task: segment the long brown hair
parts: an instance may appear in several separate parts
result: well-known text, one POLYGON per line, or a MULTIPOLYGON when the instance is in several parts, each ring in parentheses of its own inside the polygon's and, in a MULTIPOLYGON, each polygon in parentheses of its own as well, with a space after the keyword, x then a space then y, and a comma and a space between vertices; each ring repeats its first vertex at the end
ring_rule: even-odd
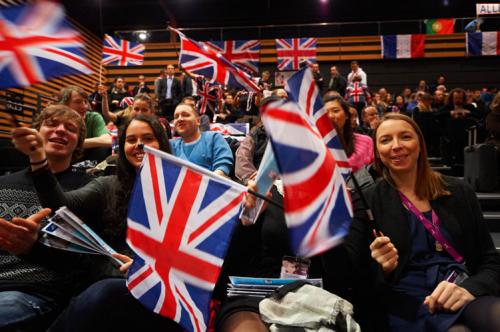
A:
POLYGON ((428 161, 425 141, 422 133, 416 122, 406 115, 395 113, 387 113, 380 121, 373 134, 374 140, 374 145, 375 159, 374 166, 376 171, 383 175, 386 180, 394 186, 394 183, 386 166, 382 162, 377 147, 377 135, 378 129, 383 122, 390 120, 401 120, 407 122, 413 129, 417 135, 419 141, 420 153, 417 163, 417 175, 415 193, 421 199, 433 200, 443 196, 450 195, 450 192, 446 189, 446 185, 440 173, 436 172, 432 170, 428 161))

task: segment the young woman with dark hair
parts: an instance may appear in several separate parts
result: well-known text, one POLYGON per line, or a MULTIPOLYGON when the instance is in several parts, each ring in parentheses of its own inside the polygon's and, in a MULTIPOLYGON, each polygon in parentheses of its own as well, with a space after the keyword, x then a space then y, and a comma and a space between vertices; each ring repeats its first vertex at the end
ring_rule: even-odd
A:
POLYGON ((351 115, 348 104, 339 96, 332 96, 325 99, 325 108, 329 117, 336 129, 344 148, 353 172, 355 172, 362 167, 373 162, 373 144, 372 139, 368 136, 354 133, 351 124, 351 115))

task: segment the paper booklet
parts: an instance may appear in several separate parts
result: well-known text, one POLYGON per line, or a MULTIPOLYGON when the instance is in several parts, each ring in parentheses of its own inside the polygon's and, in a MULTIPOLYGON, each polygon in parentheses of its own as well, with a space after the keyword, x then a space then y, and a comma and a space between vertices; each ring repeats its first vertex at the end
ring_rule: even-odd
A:
POLYGON ((89 227, 65 206, 57 210, 54 216, 50 218, 48 224, 41 230, 43 234, 39 241, 43 244, 50 247, 80 253, 93 254, 109 256, 119 266, 124 263, 117 259, 111 256, 116 252, 89 227))
POLYGON ((245 277, 229 276, 230 282, 228 284, 227 293, 228 297, 251 297, 264 298, 269 296, 277 289, 285 285, 295 282, 299 280, 303 280, 317 287, 323 288, 322 279, 299 279, 295 278, 291 279, 265 278, 257 278, 245 277))

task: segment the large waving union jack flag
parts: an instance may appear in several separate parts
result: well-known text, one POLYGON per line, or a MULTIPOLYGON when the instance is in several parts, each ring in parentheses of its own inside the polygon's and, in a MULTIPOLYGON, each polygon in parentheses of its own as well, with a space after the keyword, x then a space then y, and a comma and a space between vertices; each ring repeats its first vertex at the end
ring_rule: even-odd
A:
POLYGON ((142 65, 144 60, 144 55, 145 47, 143 44, 119 39, 106 34, 104 39, 102 64, 107 65, 129 66, 130 65, 142 65))
POLYGON ((144 162, 135 184, 128 211, 128 243, 137 255, 129 271, 127 285, 131 293, 148 309, 172 319, 189 331, 206 331, 209 319, 209 304, 213 288, 217 280, 235 223, 239 214, 242 200, 246 188, 188 162, 162 152, 146 147, 144 162))
POLYGON ((203 76, 212 83, 218 82, 223 85, 227 85, 236 88, 256 92, 260 90, 259 88, 249 75, 234 65, 220 54, 207 46, 190 39, 176 29, 170 28, 179 35, 181 43, 181 49, 179 62, 181 67, 188 72, 194 75, 199 75, 203 76))
POLYGON ((71 74, 91 74, 92 70, 84 55, 84 44, 78 32, 72 28, 65 18, 64 8, 55 2, 49 1, 39 1, 31 5, 15 7, 0 10, 0 88, 6 88, 31 85, 35 83, 45 81, 53 77, 71 74))
POLYGON ((308 119, 312 127, 317 129, 333 156, 344 178, 348 177, 351 171, 347 156, 339 137, 328 115, 323 103, 320 91, 314 79, 312 71, 309 67, 305 67, 289 78, 286 83, 286 88, 289 98, 297 103, 308 119))
POLYGON ((231 41, 215 41, 205 42, 203 43, 216 52, 220 53, 223 57, 241 69, 252 74, 258 72, 259 59, 260 55, 260 47, 261 45, 259 40, 233 40, 231 41))
POLYGON ((317 42, 316 38, 293 38, 291 39, 276 39, 277 66, 279 71, 292 70, 299 70, 302 62, 316 62, 316 48, 317 42))
POLYGON ((297 104, 293 101, 285 102, 281 101, 264 106, 262 120, 268 133, 284 187, 284 204, 286 221, 293 250, 300 256, 310 257, 325 251, 339 243, 343 236, 347 233, 352 217, 352 206, 345 182, 335 160, 323 141, 321 135, 314 129, 297 104))

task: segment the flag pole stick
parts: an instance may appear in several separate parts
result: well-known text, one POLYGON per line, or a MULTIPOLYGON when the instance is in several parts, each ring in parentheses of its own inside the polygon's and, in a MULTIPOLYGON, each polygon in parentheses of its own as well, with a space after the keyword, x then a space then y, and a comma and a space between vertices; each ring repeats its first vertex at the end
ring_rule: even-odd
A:
MULTIPOLYGON (((99 21, 100 25, 101 39, 103 35, 103 26, 102 7, 102 0, 99 0, 99 21)), ((98 79, 99 81, 99 85, 103 84, 102 83, 102 71, 103 67, 102 62, 102 56, 101 54, 101 59, 99 63, 99 75, 98 79)))
POLYGON ((355 188, 355 190, 358 192, 363 205, 364 205, 366 214, 367 214, 369 220, 372 225, 373 230, 378 234, 378 230, 375 224, 375 219, 371 210, 368 204, 365 196, 362 191, 356 178, 353 173, 351 173, 348 179, 351 178, 355 188))
POLYGON ((279 208, 283 210, 284 209, 283 205, 268 197, 252 190, 248 189, 247 191, 251 194, 279 208))

